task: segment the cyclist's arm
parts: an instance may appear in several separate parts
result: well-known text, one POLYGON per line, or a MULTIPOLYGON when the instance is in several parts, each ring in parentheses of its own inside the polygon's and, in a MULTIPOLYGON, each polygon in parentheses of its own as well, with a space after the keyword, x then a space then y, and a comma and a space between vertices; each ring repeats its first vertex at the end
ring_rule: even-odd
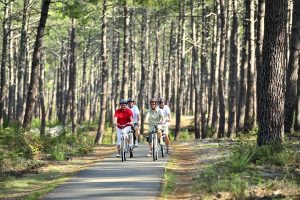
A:
POLYGON ((113 121, 114 125, 117 125, 117 119, 119 118, 115 117, 114 118, 114 123, 113 121))

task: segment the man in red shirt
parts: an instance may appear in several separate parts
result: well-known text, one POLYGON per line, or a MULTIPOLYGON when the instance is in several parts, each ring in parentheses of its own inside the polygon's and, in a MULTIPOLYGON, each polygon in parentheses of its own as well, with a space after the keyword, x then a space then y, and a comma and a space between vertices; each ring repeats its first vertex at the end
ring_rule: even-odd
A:
POLYGON ((127 107, 127 101, 125 100, 121 100, 120 103, 120 108, 115 111, 114 118, 114 124, 116 125, 117 133, 117 157, 120 157, 120 152, 121 138, 121 134, 123 128, 126 135, 130 130, 131 132, 131 128, 133 121, 133 115, 132 111, 128 108, 127 107))

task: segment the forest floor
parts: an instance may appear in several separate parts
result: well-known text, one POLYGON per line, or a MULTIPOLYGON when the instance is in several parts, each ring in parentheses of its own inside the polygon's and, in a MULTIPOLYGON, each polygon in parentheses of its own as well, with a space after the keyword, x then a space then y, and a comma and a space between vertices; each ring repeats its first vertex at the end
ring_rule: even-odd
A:
MULTIPOLYGON (((236 159, 232 157, 233 146, 238 145, 236 141, 230 140, 205 139, 205 140, 172 144, 173 153, 166 168, 163 187, 160 199, 300 199, 300 164, 299 159, 291 165, 276 166, 271 164, 256 164, 246 163, 242 156, 236 159)), ((294 142, 298 151, 296 156, 300 155, 299 137, 294 142)))

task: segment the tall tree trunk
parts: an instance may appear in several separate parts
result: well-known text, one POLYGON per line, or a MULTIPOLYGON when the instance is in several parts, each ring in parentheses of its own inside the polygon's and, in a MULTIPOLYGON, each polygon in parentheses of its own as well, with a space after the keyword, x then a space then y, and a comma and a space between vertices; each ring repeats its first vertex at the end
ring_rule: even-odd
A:
POLYGON ((45 93, 44 86, 44 69, 45 63, 44 54, 44 50, 42 49, 40 49, 40 68, 39 85, 39 96, 41 112, 41 120, 40 135, 45 135, 46 119, 45 99, 44 98, 45 93))
POLYGON ((3 127, 4 109, 4 104, 6 96, 7 91, 6 78, 6 72, 7 56, 8 42, 9 34, 10 30, 8 30, 9 16, 8 17, 9 11, 9 4, 6 0, 4 1, 4 5, 3 12, 4 12, 2 28, 3 28, 2 45, 2 51, 1 70, 1 77, 0 100, 0 127, 3 127))
POLYGON ((179 54, 180 68, 180 80, 178 92, 176 98, 176 119, 175 132, 175 136, 174 140, 177 140, 180 132, 181 116, 181 110, 183 106, 183 93, 185 86, 185 38, 185 0, 184 1, 180 3, 179 15, 180 20, 179 21, 180 25, 179 32, 179 41, 177 42, 180 42, 178 56, 179 54))
POLYGON ((218 137, 224 137, 225 129, 225 107, 224 88, 224 82, 223 77, 225 62, 225 48, 226 36, 225 21, 224 4, 224 0, 220 0, 220 30, 221 34, 220 41, 221 39, 220 46, 220 55, 219 68, 218 87, 219 105, 219 109, 220 115, 219 122, 218 137))
POLYGON ((248 2, 251 0, 244 0, 245 8, 244 20, 243 25, 244 28, 242 48, 242 54, 240 70, 239 96, 238 100, 238 104, 236 120, 237 126, 237 132, 239 132, 244 131, 244 127, 245 111, 246 100, 247 82, 246 69, 248 69, 248 63, 249 43, 249 26, 250 12, 249 10, 250 6, 245 6, 250 3, 248 2))
POLYGON ((146 9, 144 10, 143 11, 142 17, 141 32, 141 39, 142 37, 141 46, 141 73, 140 86, 139 105, 140 110, 141 114, 140 113, 141 119, 141 133, 145 132, 144 131, 144 115, 145 95, 145 91, 144 93, 145 87, 146 78, 147 60, 148 56, 147 56, 148 36, 148 13, 146 9))
POLYGON ((233 11, 232 22, 231 32, 230 43, 230 56, 229 77, 229 102, 228 100, 229 111, 228 124, 227 137, 231 137, 234 132, 235 134, 235 124, 236 104, 236 97, 237 97, 236 93, 237 73, 237 69, 238 63, 237 59, 238 49, 238 23, 237 6, 237 2, 234 0, 232 0, 232 13, 233 11))
POLYGON ((102 15, 101 36, 101 44, 100 48, 101 52, 100 51, 101 56, 102 80, 101 89, 100 104, 101 108, 100 112, 98 128, 96 137, 94 143, 96 144, 100 144, 102 143, 102 139, 105 131, 106 109, 107 96, 108 76, 107 55, 106 50, 107 52, 106 43, 106 37, 107 21, 106 17, 107 5, 106 0, 103 1, 102 15))
POLYGON ((194 1, 192 0, 190 0, 191 17, 192 37, 192 68, 193 78, 194 84, 193 82, 195 97, 195 106, 194 119, 195 139, 200 139, 200 129, 199 124, 200 126, 199 120, 200 122, 199 111, 199 104, 198 106, 199 100, 199 86, 200 84, 198 80, 198 76, 199 76, 197 72, 198 64, 198 48, 196 42, 197 44, 197 35, 196 37, 197 32, 195 24, 194 13, 194 5, 193 7, 194 1))
POLYGON ((208 80, 207 75, 208 77, 207 60, 207 45, 206 38, 208 37, 207 26, 206 9, 206 5, 205 0, 202 0, 202 36, 201 55, 201 81, 200 85, 201 103, 201 137, 202 139, 206 138, 206 127, 207 121, 206 123, 207 105, 207 88, 208 80))
POLYGON ((294 120, 293 119, 296 106, 297 82, 298 78, 299 62, 300 40, 300 1, 294 1, 293 8, 293 12, 292 33, 290 43, 290 55, 289 62, 287 70, 286 82, 285 101, 285 122, 284 124, 285 132, 289 133, 293 132, 293 124, 294 120))
POLYGON ((70 106, 70 116, 72 124, 72 133, 77 133, 77 116, 76 89, 77 70, 75 54, 76 45, 75 38, 75 20, 73 17, 72 21, 71 30, 70 49, 70 60, 69 79, 69 92, 68 98, 70 98, 69 102, 71 103, 70 106))
POLYGON ((124 30, 123 28, 124 32, 123 51, 123 68, 122 81, 121 94, 121 98, 128 98, 128 76, 129 58, 128 52, 129 40, 129 35, 128 31, 129 21, 128 13, 127 0, 123 0, 123 4, 124 30))
POLYGON ((247 80, 247 89, 246 102, 245 117, 245 121, 244 130, 248 132, 254 129, 255 123, 255 93, 256 91, 254 82, 255 78, 255 15, 255 4, 254 0, 248 0, 247 2, 246 9, 250 11, 250 22, 248 31, 249 43, 249 55, 248 59, 247 80))
POLYGON ((155 14, 155 48, 154 59, 153 68, 152 73, 153 71, 152 78, 152 86, 151 95, 152 97, 156 97, 158 94, 159 87, 157 82, 161 80, 158 78, 157 78, 159 74, 158 72, 159 68, 159 32, 160 27, 159 16, 156 16, 159 14, 155 14))
POLYGON ((263 57, 264 59, 262 65, 258 69, 258 118, 259 128, 257 140, 258 145, 264 145, 273 142, 281 142, 284 134, 284 99, 285 101, 284 92, 285 75, 286 65, 286 25, 287 15, 286 11, 288 6, 287 0, 277 0, 276 2, 272 0, 266 0, 265 31, 263 45, 263 57))
POLYGON ((18 76, 17 95, 17 105, 16 118, 19 123, 22 123, 23 117, 23 110, 24 98, 23 93, 24 77, 24 73, 26 66, 27 43, 27 9, 29 4, 29 0, 24 0, 23 5, 22 22, 21 33, 20 46, 18 62, 18 76))
POLYGON ((34 109, 34 105, 36 101, 38 82, 40 55, 40 50, 43 45, 43 41, 44 31, 48 14, 49 7, 51 0, 43 0, 42 2, 41 15, 37 31, 32 60, 31 76, 29 88, 27 97, 25 115, 24 114, 23 128, 29 128, 31 125, 32 117, 34 109))

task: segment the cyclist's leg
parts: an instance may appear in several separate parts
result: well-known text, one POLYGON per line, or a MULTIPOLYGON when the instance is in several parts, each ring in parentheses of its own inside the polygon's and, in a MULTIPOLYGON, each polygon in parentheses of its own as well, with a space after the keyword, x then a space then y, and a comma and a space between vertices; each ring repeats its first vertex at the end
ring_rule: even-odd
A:
POLYGON ((136 140, 135 141, 135 145, 138 146, 139 136, 139 126, 140 125, 136 124, 134 125, 135 135, 136 140))
POLYGON ((152 151, 152 135, 150 131, 148 134, 148 139, 149 149, 147 155, 149 157, 151 157, 152 151))
POLYGON ((166 146, 167 150, 167 154, 169 151, 169 145, 170 141, 169 136, 169 127, 167 126, 165 126, 164 132, 166 136, 165 139, 166 146))
POLYGON ((117 156, 120 156, 120 152, 121 138, 121 132, 122 130, 117 127, 116 129, 117 131, 117 144, 116 142, 117 150, 117 156))

